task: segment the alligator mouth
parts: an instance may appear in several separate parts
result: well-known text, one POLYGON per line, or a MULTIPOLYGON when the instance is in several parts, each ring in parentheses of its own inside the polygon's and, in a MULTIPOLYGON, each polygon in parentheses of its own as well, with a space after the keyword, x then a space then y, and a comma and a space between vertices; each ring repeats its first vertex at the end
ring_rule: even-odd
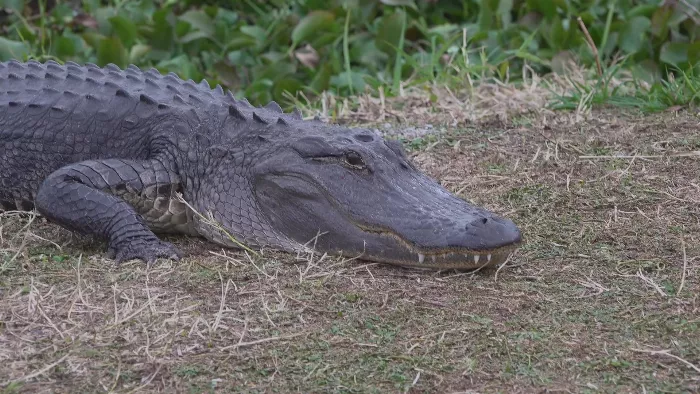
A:
POLYGON ((475 250, 464 248, 455 248, 427 249, 418 247, 397 233, 389 229, 372 227, 355 221, 343 214, 349 222, 365 233, 371 233, 392 238, 402 245, 408 258, 393 258, 389 256, 380 256, 381 262, 408 267, 436 269, 452 269, 471 270, 497 266, 505 263, 515 250, 521 245, 521 241, 493 249, 475 250))

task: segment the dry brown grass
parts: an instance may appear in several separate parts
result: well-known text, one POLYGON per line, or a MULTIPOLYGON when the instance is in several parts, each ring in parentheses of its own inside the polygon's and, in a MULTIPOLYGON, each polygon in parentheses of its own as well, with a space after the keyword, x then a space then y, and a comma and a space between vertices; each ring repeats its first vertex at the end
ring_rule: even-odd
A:
POLYGON ((7 392, 200 392, 233 390, 243 392, 531 392, 543 390, 577 392, 696 392, 700 390, 700 162, 698 156, 672 156, 699 150, 698 118, 685 112, 645 116, 608 110, 586 114, 542 112, 543 92, 530 93, 507 86, 489 86, 473 95, 440 92, 439 105, 413 91, 394 101, 362 98, 355 110, 346 114, 357 122, 409 120, 419 126, 429 123, 449 131, 411 144, 414 162, 460 196, 513 218, 521 227, 527 242, 504 269, 475 273, 427 272, 318 256, 301 258, 264 251, 261 257, 225 250, 197 239, 173 238, 187 255, 181 263, 162 262, 149 269, 137 262, 115 267, 102 258, 102 245, 75 238, 53 225, 8 213, 0 216, 0 383, 7 392))

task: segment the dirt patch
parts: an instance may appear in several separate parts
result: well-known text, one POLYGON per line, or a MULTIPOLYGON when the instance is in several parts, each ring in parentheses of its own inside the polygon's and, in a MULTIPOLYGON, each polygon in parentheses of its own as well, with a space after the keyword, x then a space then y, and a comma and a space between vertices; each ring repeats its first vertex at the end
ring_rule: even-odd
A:
POLYGON ((161 263, 149 269, 138 262, 115 267, 101 257, 102 246, 71 237, 67 232, 41 221, 4 214, 0 242, 0 383, 10 392, 142 391, 331 392, 529 392, 538 391, 673 392, 700 391, 700 155, 676 156, 699 150, 698 118, 685 112, 645 116, 598 110, 586 121, 567 113, 522 114, 479 123, 462 118, 432 138, 406 142, 415 163, 460 196, 508 216, 521 226, 526 242, 504 269, 469 273, 417 271, 356 261, 265 253, 261 259, 222 249, 197 239, 171 238, 188 255, 181 263, 161 263))

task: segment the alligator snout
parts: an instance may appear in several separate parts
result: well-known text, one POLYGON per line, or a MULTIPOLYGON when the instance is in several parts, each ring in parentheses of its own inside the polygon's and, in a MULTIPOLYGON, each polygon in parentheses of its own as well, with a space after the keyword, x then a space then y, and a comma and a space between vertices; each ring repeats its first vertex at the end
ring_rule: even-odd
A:
POLYGON ((465 224, 466 238, 463 246, 468 249, 477 251, 482 250, 493 250, 519 243, 521 242, 521 232, 514 222, 508 219, 493 215, 474 219, 465 224))

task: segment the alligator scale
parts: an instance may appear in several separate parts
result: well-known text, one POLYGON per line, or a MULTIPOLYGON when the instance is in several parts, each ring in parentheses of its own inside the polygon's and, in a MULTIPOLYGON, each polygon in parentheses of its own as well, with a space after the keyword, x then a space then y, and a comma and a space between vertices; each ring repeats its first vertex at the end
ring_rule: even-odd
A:
POLYGON ((200 236, 223 246, 238 247, 226 233, 247 246, 294 252, 312 244, 317 251, 404 266, 469 269, 502 263, 521 241, 520 230, 510 221, 460 199, 414 167, 397 142, 383 139, 374 129, 350 128, 302 119, 298 112, 284 113, 274 101, 264 107, 255 107, 220 88, 179 79, 176 74, 161 75, 157 70, 143 71, 133 65, 123 70, 113 65, 105 66, 11 61, 0 64, 0 202, 2 210, 33 210, 71 231, 106 239, 109 257, 119 261, 138 259, 151 262, 158 258, 177 258, 181 255, 173 245, 158 238, 156 233, 176 233, 200 236), (192 211, 211 214, 219 229, 192 211))

